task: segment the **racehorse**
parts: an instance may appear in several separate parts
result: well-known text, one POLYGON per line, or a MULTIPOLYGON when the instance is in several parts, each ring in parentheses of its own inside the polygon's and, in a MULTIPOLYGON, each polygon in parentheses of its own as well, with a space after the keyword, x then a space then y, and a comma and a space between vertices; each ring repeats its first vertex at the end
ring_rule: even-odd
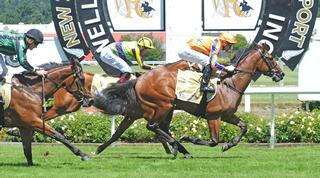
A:
POLYGON ((64 88, 71 93, 77 93, 80 91, 79 87, 83 85, 81 77, 82 73, 82 69, 77 60, 72 60, 71 64, 51 64, 41 66, 46 70, 48 70, 48 75, 44 78, 36 76, 26 77, 26 75, 15 75, 12 79, 12 87, 11 94, 12 98, 9 106, 4 113, 4 127, 18 127, 21 134, 24 153, 27 160, 28 165, 33 165, 31 145, 32 143, 32 135, 33 131, 37 131, 62 143, 70 149, 75 155, 80 156, 82 160, 88 160, 89 156, 74 146, 61 134, 48 125, 44 123, 42 119, 43 109, 42 105, 43 97, 47 98, 54 94, 59 88, 64 88), (73 91, 75 87, 69 87, 75 84, 77 90, 73 91))
MULTIPOLYGON (((59 116, 79 110, 82 105, 84 100, 83 96, 89 97, 87 93, 91 93, 92 83, 95 74, 83 72, 82 77, 83 75, 83 84, 84 88, 83 89, 87 95, 83 94, 78 94, 75 92, 70 91, 71 87, 74 90, 73 88, 77 87, 76 83, 70 84, 69 87, 70 89, 65 88, 61 88, 54 93, 53 98, 53 106, 49 108, 47 112, 43 113, 42 119, 46 121, 53 119, 59 116)), ((115 142, 124 132, 128 128, 134 123, 135 119, 129 117, 125 117, 121 122, 113 135, 103 144, 98 148, 102 151, 108 146, 115 142)), ((10 130, 6 133, 10 135, 21 137, 21 135, 18 130, 10 130)), ((177 149, 187 157, 190 155, 182 145, 177 149)), ((171 152, 165 141, 160 140, 167 154, 171 153, 171 152)), ((170 123, 170 120, 169 123, 163 124, 163 128, 169 132, 168 128, 170 123)), ((137 77, 141 75, 140 73, 133 73, 137 77)), ((91 105, 89 100, 87 105, 91 105)), ((189 67, 189 65, 186 65, 185 68, 189 67)), ((77 92, 81 92, 81 90, 77 90, 77 92)), ((99 153, 101 152, 96 152, 99 153)))
MULTIPOLYGON (((157 68, 139 77, 138 79, 129 81, 123 84, 116 84, 103 90, 97 94, 94 100, 94 106, 100 109, 103 109, 106 114, 114 115, 119 114, 134 118, 138 118, 143 117, 148 121, 147 128, 155 133, 173 146, 172 150, 172 154, 176 157, 179 143, 169 134, 159 127, 160 122, 166 119, 171 113, 173 109, 179 109, 184 110, 191 114, 196 115, 198 112, 198 105, 184 101, 177 100, 175 93, 178 69, 185 61, 180 61, 169 65, 157 68)), ((238 126, 241 132, 230 142, 222 146, 222 150, 225 151, 238 144, 241 138, 247 131, 247 126, 240 118, 235 115, 243 94, 249 84, 254 73, 258 71, 267 76, 271 77, 273 81, 277 82, 283 79, 284 75, 280 67, 266 49, 266 43, 258 46, 246 53, 242 59, 236 65, 235 72, 233 76, 222 81, 220 85, 217 89, 215 98, 208 103, 206 108, 204 117, 207 121, 211 137, 211 141, 207 141, 198 139, 193 139, 187 137, 183 139, 199 145, 215 146, 219 143, 214 139, 215 129, 212 125, 213 121, 221 118, 222 121, 238 126)))

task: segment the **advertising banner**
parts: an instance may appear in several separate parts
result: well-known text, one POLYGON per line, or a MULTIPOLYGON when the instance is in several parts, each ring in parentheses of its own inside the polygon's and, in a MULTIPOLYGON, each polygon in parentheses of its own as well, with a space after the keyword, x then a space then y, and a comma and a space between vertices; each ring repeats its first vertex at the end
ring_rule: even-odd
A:
POLYGON ((82 59, 91 52, 90 51, 85 42, 82 36, 80 29, 78 25, 78 19, 76 13, 75 4, 74 0, 51 0, 51 6, 53 18, 54 23, 58 38, 62 48, 68 58, 72 56, 76 56, 80 59, 82 59))
POLYGON ((241 1, 235 0, 202 0, 203 12, 203 18, 204 28, 203 26, 204 31, 213 31, 234 30, 254 30, 257 26, 262 7, 262 0, 245 0, 241 1))

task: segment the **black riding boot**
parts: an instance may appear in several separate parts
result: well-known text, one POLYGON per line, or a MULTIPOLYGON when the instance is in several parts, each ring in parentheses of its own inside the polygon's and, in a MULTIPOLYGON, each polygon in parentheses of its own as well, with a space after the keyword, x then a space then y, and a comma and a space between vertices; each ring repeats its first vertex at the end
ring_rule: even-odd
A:
POLYGON ((211 65, 209 63, 208 66, 207 64, 203 70, 203 74, 200 88, 200 91, 205 92, 213 92, 211 93, 215 92, 215 89, 213 88, 209 88, 208 86, 212 73, 211 65))
POLYGON ((127 72, 125 72, 121 74, 119 81, 119 83, 123 83, 129 80, 131 76, 131 74, 127 72))
POLYGON ((4 125, 4 102, 2 96, 0 96, 0 131, 4 125))

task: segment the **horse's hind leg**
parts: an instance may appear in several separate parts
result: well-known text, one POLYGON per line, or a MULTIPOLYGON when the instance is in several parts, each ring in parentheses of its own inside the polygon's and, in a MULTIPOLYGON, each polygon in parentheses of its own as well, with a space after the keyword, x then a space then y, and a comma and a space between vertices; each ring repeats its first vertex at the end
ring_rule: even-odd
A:
MULTIPOLYGON (((171 136, 169 129, 170 124, 172 120, 173 112, 173 108, 169 113, 164 120, 161 121, 159 125, 160 129, 164 131, 171 136)), ((190 154, 183 145, 178 142, 177 141, 178 147, 178 151, 183 154, 185 158, 189 158, 191 157, 190 154)), ((163 146, 167 154, 172 154, 171 151, 168 146, 166 141, 165 141, 163 137, 159 138, 159 139, 163 146)), ((172 147, 174 146, 172 145, 171 145, 172 147)))
POLYGON ((246 134, 247 130, 247 126, 246 125, 240 118, 233 114, 231 118, 221 118, 226 122, 237 126, 241 129, 239 134, 230 142, 222 146, 222 150, 223 152, 226 151, 231 148, 235 146, 239 143, 242 136, 246 134))
POLYGON ((101 145, 97 148, 96 153, 97 154, 101 153, 103 150, 115 141, 124 133, 135 120, 136 119, 128 118, 130 117, 125 117, 122 121, 117 129, 110 139, 106 142, 101 145))
POLYGON ((147 130, 148 129, 154 132, 159 136, 161 137, 173 147, 172 152, 175 158, 177 156, 178 144, 178 142, 168 134, 165 131, 161 130, 158 124, 159 123, 148 122, 147 126, 147 130))
POLYGON ((32 166, 33 165, 32 156, 32 148, 31 150, 32 142, 33 134, 33 130, 29 128, 19 128, 20 130, 22 141, 23 148, 25 157, 26 157, 28 166, 32 166))

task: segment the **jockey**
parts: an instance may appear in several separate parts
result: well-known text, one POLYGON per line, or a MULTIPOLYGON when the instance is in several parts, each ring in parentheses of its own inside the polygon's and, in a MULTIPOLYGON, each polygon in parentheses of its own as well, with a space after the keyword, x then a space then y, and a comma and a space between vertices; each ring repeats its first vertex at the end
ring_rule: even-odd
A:
POLYGON ((138 65, 143 69, 151 70, 154 67, 144 64, 141 58, 141 54, 144 55, 147 48, 148 49, 153 49, 154 47, 152 40, 146 37, 142 37, 137 41, 131 41, 115 42, 110 44, 102 51, 100 56, 102 61, 120 70, 121 72, 120 78, 119 82, 122 83, 130 79, 130 74, 132 71, 130 65, 132 65, 131 61, 137 61, 138 65))
MULTIPOLYGON (((28 62, 26 58, 26 53, 28 49, 32 50, 32 49, 36 48, 39 44, 43 42, 43 36, 42 32, 36 29, 31 29, 24 34, 16 34, 10 33, 0 32, 0 53, 7 55, 17 55, 17 58, 20 65, 28 71, 33 72, 34 72, 39 75, 45 75, 47 72, 43 70, 35 70, 28 62)), ((4 77, 6 74, 8 70, 3 59, 1 57, 0 59, 0 90, 1 92, 1 86, 3 82, 4 77)), ((0 92, 0 128, 2 127, 3 117, 3 102, 2 97, 0 92)))
POLYGON ((229 72, 233 72, 235 68, 234 66, 228 66, 226 67, 218 63, 218 56, 220 56, 220 51, 223 50, 227 51, 230 50, 233 44, 237 43, 237 39, 229 32, 223 32, 217 37, 207 36, 203 36, 199 38, 193 38, 187 42, 187 44, 178 53, 179 57, 183 59, 191 62, 198 63, 204 66, 203 72, 202 83, 201 81, 200 91, 205 92, 214 92, 214 89, 209 88, 208 85, 210 78, 212 74, 212 70, 214 71, 219 70, 229 72))

